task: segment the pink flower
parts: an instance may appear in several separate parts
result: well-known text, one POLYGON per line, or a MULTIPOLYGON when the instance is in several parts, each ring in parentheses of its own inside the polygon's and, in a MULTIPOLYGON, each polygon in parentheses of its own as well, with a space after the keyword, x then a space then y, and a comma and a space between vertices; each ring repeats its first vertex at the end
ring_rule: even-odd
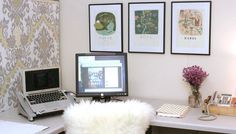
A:
POLYGON ((194 66, 184 68, 183 71, 183 76, 185 79, 185 81, 189 83, 189 84, 197 89, 199 89, 199 88, 204 80, 209 74, 206 72, 202 70, 202 68, 196 65, 192 65, 194 66))

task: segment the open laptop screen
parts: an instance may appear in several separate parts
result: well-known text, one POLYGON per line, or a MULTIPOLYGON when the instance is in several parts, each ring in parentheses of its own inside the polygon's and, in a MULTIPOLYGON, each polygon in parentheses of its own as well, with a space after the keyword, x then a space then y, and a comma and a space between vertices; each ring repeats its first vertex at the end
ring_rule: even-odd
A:
POLYGON ((60 82, 59 75, 59 68, 53 68, 49 69, 33 70, 29 70, 24 72, 25 78, 25 88, 26 92, 33 91, 42 90, 44 89, 59 88, 60 85, 59 80, 60 82))

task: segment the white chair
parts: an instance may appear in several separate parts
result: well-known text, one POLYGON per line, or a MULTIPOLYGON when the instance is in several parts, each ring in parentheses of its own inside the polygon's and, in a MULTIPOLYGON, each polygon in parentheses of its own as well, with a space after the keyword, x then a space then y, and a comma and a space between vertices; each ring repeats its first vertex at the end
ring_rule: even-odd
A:
POLYGON ((66 133, 71 134, 145 134, 145 131, 148 129, 150 121, 154 116, 154 110, 149 104, 135 100, 128 100, 123 102, 113 102, 103 103, 97 102, 83 101, 77 104, 72 105, 65 110, 63 117, 65 124, 66 129, 66 133))

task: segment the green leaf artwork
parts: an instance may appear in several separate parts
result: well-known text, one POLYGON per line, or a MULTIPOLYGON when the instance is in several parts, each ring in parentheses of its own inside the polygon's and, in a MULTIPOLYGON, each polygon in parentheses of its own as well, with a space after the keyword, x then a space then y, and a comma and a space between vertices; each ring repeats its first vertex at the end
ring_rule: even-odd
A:
POLYGON ((95 27, 97 33, 104 36, 108 35, 112 35, 116 30, 116 19, 114 15, 115 14, 113 14, 109 12, 101 12, 96 15, 94 27, 95 27))
POLYGON ((158 10, 138 10, 136 11, 135 12, 135 34, 158 34, 158 12, 159 14, 158 10))

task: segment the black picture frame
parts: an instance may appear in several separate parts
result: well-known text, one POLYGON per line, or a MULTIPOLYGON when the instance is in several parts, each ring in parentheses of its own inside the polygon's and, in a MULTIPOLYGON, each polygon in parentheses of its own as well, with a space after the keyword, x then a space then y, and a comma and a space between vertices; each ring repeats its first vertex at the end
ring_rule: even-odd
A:
POLYGON ((131 2, 129 3, 128 4, 128 35, 128 52, 131 53, 147 53, 164 54, 165 52, 165 7, 166 3, 164 2, 131 2))
POLYGON ((172 1, 171 4, 171 54, 176 54, 197 55, 210 55, 211 51, 211 8, 212 2, 210 1, 172 1))
POLYGON ((123 52, 123 4, 121 3, 110 3, 108 4, 90 4, 88 5, 89 9, 89 48, 90 52, 123 52))

